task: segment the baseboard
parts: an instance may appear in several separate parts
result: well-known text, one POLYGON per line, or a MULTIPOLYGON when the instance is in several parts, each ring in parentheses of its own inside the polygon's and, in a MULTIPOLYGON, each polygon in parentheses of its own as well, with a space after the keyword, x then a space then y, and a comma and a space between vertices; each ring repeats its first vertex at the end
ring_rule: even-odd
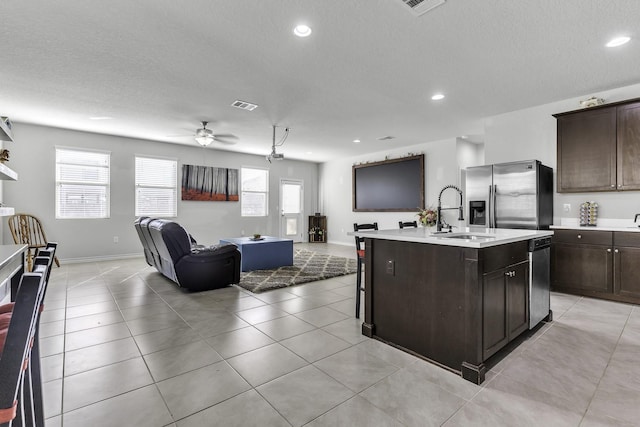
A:
POLYGON ((59 260, 61 264, 66 264, 85 263, 103 261, 108 261, 129 259, 140 258, 144 259, 144 255, 139 253, 133 254, 124 254, 104 256, 73 258, 61 259, 59 260))
POLYGON ((332 244, 344 246, 354 246, 353 242, 349 243, 338 241, 332 241, 330 240, 326 243, 332 244))

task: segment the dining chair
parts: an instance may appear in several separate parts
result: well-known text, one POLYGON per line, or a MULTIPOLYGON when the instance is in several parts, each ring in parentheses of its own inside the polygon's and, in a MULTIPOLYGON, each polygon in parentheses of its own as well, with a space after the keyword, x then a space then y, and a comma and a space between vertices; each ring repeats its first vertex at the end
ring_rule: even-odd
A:
MULTIPOLYGON (((362 268, 365 258, 364 237, 355 236, 357 260, 356 290, 356 302, 355 317, 359 319, 360 311, 361 292, 365 290, 364 289, 361 284, 362 278, 362 268)), ((378 226, 377 221, 373 223, 361 224, 354 223, 354 231, 371 230, 378 230, 378 226)))
POLYGON ((417 221, 413 220, 415 221, 408 221, 402 222, 404 221, 399 221, 399 227, 400 229, 407 228, 418 228, 417 221))
MULTIPOLYGON (((36 256, 38 248, 45 248, 48 242, 42 226, 38 218, 29 214, 20 213, 10 216, 8 219, 9 228, 15 244, 28 244, 27 255, 27 271, 32 271, 33 256, 36 256)), ((57 266, 60 266, 59 260, 54 255, 54 260, 57 266)))

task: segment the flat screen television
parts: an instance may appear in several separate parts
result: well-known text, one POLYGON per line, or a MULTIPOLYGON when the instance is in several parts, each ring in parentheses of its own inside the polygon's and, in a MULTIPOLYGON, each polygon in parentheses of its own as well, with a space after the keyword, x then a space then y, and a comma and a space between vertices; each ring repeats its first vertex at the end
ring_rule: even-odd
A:
POLYGON ((353 165, 352 172, 353 199, 353 211, 394 211, 398 212, 413 211, 424 207, 424 154, 413 156, 357 165, 353 165))

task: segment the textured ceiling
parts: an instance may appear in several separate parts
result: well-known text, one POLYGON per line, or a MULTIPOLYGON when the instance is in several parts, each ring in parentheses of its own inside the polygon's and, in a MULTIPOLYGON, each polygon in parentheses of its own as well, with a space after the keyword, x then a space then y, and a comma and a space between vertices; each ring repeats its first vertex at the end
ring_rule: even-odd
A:
POLYGON ((229 146, 213 143, 211 147, 265 155, 270 152, 272 123, 292 128, 282 151, 289 158, 319 161, 482 132, 480 120, 484 117, 640 82, 639 0, 452 0, 417 18, 401 0, 126 0, 28 1, 6 0, 0 2, 2 52, 0 62, 0 114, 24 122, 183 144, 196 145, 190 136, 204 119, 215 133, 236 134, 239 143, 229 146), (634 37, 629 44, 612 50, 603 46, 610 38, 622 34, 634 37), (292 35, 293 26, 303 21, 313 28, 312 36, 302 39, 292 35), (260 105, 252 113, 229 106, 236 98, 260 105), (447 94, 439 103, 429 99, 435 91, 447 94), (113 120, 91 121, 89 116, 110 116, 113 120), (389 142, 376 140, 388 134, 397 137, 389 142))

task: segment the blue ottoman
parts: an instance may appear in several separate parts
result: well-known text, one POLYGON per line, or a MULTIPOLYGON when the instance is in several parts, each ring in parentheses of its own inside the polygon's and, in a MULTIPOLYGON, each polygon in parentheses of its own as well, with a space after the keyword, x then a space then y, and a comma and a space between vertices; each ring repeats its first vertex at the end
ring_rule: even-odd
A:
POLYGON ((246 237, 221 239, 219 243, 231 243, 237 246, 241 254, 241 271, 245 272, 255 270, 268 269, 272 269, 283 266, 289 266, 293 265, 293 240, 264 236, 259 241, 252 238, 246 237))

